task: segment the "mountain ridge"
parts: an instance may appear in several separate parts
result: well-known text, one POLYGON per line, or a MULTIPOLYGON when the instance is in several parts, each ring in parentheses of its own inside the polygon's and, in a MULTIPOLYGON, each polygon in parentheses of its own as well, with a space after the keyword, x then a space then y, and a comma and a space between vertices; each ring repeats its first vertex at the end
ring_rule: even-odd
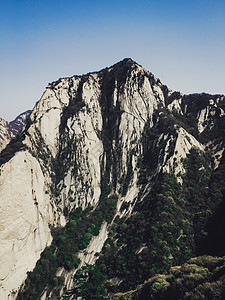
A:
POLYGON ((10 141, 11 139, 16 137, 22 129, 26 122, 31 112, 31 110, 28 110, 20 114, 13 120, 9 122, 4 120, 1 117, 0 120, 0 151, 2 151, 10 141))

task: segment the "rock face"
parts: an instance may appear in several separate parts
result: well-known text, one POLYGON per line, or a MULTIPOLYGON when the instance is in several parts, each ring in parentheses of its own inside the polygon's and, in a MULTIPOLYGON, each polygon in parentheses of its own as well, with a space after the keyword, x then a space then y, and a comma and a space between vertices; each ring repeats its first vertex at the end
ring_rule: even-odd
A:
POLYGON ((48 224, 52 221, 50 202, 44 190, 44 176, 39 164, 33 156, 27 151, 20 151, 1 169, 1 182, 0 180, 1 189, 0 193, 1 205, 1 279, 4 284, 1 289, 1 299, 7 299, 9 291, 13 293, 21 283, 21 275, 26 274, 27 269, 34 266, 42 251, 51 241, 51 236, 48 224))
MULTIPOLYGON (((70 212, 79 207, 83 210, 91 206, 94 210, 98 206, 106 190, 109 189, 109 195, 117 194, 118 200, 113 220, 103 222, 99 235, 92 238, 88 247, 78 253, 81 260, 80 267, 86 263, 95 263, 97 259, 95 254, 101 251, 115 218, 130 218, 137 203, 143 202, 162 172, 176 174, 178 182, 183 183, 183 177, 186 172, 184 161, 193 148, 203 153, 209 148, 214 159, 214 167, 218 166, 223 155, 223 138, 217 129, 224 123, 224 95, 195 94, 186 96, 170 90, 150 73, 130 59, 126 59, 109 68, 82 76, 74 76, 70 78, 64 78, 50 84, 31 113, 24 129, 18 136, 16 141, 10 145, 1 153, 0 198, 0 260, 0 299, 16 299, 18 291, 26 278, 28 271, 32 271, 41 253, 53 240, 49 226, 56 227, 65 226, 70 212), (213 137, 209 138, 212 132, 213 137)), ((70 276, 76 272, 76 268, 68 272, 62 266, 56 274, 65 276, 65 285, 68 289, 73 287, 70 276)), ((24 118, 20 117, 10 125, 14 134, 24 118)), ((54 299, 54 292, 44 290, 41 299, 54 299)), ((9 134, 6 128, 4 136, 10 138, 9 134)), ((4 128, 8 125, 2 121, 4 128)), ((139 252, 145 248, 143 244, 139 252)), ((63 286, 59 293, 63 294, 63 286)))
POLYGON ((13 138, 20 132, 25 124, 27 119, 29 116, 31 112, 30 110, 27 111, 21 114, 12 121, 10 122, 8 122, 0 118, 0 151, 2 151, 10 141, 13 138))

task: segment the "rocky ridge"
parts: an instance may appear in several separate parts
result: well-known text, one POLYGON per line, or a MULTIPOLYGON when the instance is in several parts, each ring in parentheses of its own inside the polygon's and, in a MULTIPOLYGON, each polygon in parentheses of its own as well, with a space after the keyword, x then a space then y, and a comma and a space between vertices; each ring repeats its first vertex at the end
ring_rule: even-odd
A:
POLYGON ((2 119, 0 119, 0 144, 1 142, 0 147, 0 151, 5 148, 6 144, 7 145, 11 138, 11 136, 9 132, 8 122, 2 119))
POLYGON ((13 138, 20 132, 25 124, 27 119, 32 111, 29 110, 25 112, 16 117, 14 120, 10 122, 6 121, 5 120, 0 118, 0 151, 2 151, 10 141, 13 138))
MULTIPOLYGON (((135 209, 148 198, 154 185, 163 173, 174 174, 182 186, 186 172, 185 160, 194 148, 199 153, 209 152, 213 159, 212 170, 218 167, 223 157, 224 145, 224 134, 221 130, 221 124, 224 124, 224 96, 203 94, 184 95, 170 90, 150 73, 130 59, 126 59, 109 68, 82 76, 74 76, 70 78, 64 78, 50 84, 31 113, 25 128, 18 136, 16 140, 3 151, 0 158, 1 166, 0 186, 1 212, 0 236, 1 242, 0 299, 16 299, 20 287, 26 278, 26 273, 33 269, 42 252, 52 241, 51 227, 60 228, 68 224, 70 213, 77 208, 97 210, 100 204, 113 195, 117 196, 117 204, 112 218, 105 219, 99 232, 92 236, 87 247, 79 251, 78 255, 80 259, 79 268, 88 263, 95 263, 97 259, 96 253, 101 253, 104 243, 110 235, 115 219, 127 220, 137 213, 135 209)), ((67 290, 72 289, 74 284, 70 277, 76 272, 77 266, 68 271, 62 264, 57 271, 57 275, 65 278, 64 285, 51 289, 47 284, 42 293, 42 299, 56 299, 67 290)), ((134 250, 140 254, 146 246, 143 242, 134 250)), ((114 282, 124 281, 122 278, 114 278, 114 282)), ((22 294, 21 299, 28 299, 22 294)), ((172 258, 175 253, 170 253, 172 258)))

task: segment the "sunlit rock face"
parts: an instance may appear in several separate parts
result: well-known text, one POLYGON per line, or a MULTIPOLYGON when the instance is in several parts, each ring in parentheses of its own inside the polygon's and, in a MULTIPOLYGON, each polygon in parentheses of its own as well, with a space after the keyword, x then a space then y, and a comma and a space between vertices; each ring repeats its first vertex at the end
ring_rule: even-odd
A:
POLYGON ((22 281, 21 280, 26 272, 34 267, 38 258, 43 250, 51 241, 51 237, 50 230, 48 226, 51 222, 53 218, 53 211, 48 196, 45 192, 44 175, 36 159, 27 151, 22 151, 17 153, 7 164, 3 165, 1 169, 0 190, 1 207, 0 236, 1 243, 0 252, 0 258, 1 262, 0 275, 2 283, 1 290, 1 299, 7 299, 9 292, 12 293, 17 290, 22 281))
MULTIPOLYGON (((199 136, 213 127, 215 118, 224 119, 223 102, 224 96, 216 96, 211 99, 201 100, 201 105, 192 107, 198 96, 193 98, 170 90, 150 73, 130 59, 126 59, 109 68, 86 75, 60 79, 47 87, 42 97, 32 111, 22 132, 18 135, 19 145, 9 146, 1 153, 0 194, 0 299, 16 299, 18 290, 26 278, 26 273, 33 269, 42 252, 52 239, 49 226, 65 226, 69 212, 78 207, 84 209, 90 205, 95 208, 99 201, 106 177, 112 192, 118 195, 118 202, 116 215, 129 217, 136 203, 142 200, 149 191, 160 172, 173 172, 182 185, 182 174, 186 173, 182 162, 193 147, 203 152, 210 142, 199 136), (196 124, 196 134, 191 133, 188 127, 193 118, 196 124), (130 203, 129 208, 121 213, 120 209, 123 203, 130 203)), ((99 236, 93 239, 85 252, 79 254, 83 264, 87 262, 95 263, 95 253, 100 251, 108 235, 107 221, 102 227, 99 236)), ((65 287, 72 288, 71 277, 75 270, 71 274, 62 269, 57 271, 65 277, 65 287)), ((213 144, 215 160, 219 163, 218 153, 222 151, 219 141, 213 144)), ((1 124, 5 129, 7 124, 3 120, 1 124)), ((4 129, 6 138, 8 131, 4 129)), ((46 299, 46 292, 42 298, 46 299)))

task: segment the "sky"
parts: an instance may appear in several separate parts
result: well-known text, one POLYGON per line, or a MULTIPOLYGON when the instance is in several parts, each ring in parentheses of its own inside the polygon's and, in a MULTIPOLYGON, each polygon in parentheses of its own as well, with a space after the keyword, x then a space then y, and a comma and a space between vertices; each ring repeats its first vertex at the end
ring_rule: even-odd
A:
POLYGON ((32 108, 41 96, 49 82, 55 81, 60 77, 66 77, 96 71, 111 65, 127 57, 131 58, 152 73, 171 89, 186 93, 205 92, 215 94, 225 94, 225 0, 99 0, 0 0, 0 117, 11 122, 20 113, 32 108))

